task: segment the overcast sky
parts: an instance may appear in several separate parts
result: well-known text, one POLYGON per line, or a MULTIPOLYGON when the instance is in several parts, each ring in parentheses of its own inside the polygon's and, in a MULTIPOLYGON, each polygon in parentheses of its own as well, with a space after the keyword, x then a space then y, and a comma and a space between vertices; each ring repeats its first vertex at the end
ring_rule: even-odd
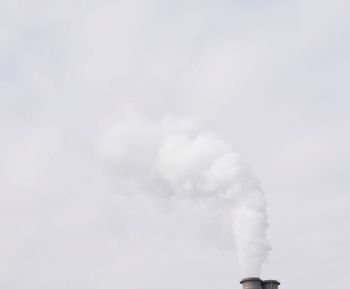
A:
POLYGON ((157 199, 122 183, 111 169, 103 166, 96 160, 95 143, 105 128, 127 115, 142 116, 155 120, 168 116, 199 119, 207 129, 214 130, 250 163, 266 194, 269 222, 268 237, 273 247, 261 277, 280 279, 282 288, 340 288, 349 283, 350 253, 350 152, 350 52, 350 2, 339 0, 262 1, 132 0, 127 1, 95 0, 28 1, 0 0, 0 287, 6 289, 105 289, 114 288, 137 289, 219 289, 240 288, 236 253, 232 245, 228 215, 211 203, 157 199))

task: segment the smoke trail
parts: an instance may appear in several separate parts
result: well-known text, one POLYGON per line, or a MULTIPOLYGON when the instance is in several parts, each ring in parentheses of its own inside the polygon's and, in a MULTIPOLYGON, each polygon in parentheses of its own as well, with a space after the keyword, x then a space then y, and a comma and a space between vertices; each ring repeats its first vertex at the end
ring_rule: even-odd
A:
POLYGON ((126 176, 146 186, 152 186, 152 191, 170 191, 171 195, 176 195, 195 198, 217 198, 230 212, 232 219, 232 231, 243 277, 260 275, 261 267, 267 256, 270 246, 266 238, 267 221, 266 208, 266 202, 258 181, 249 168, 233 150, 228 143, 222 140, 214 132, 201 130, 193 122, 184 120, 164 119, 158 122, 138 118, 120 121, 100 137, 97 144, 98 155, 113 166, 118 174, 126 176))

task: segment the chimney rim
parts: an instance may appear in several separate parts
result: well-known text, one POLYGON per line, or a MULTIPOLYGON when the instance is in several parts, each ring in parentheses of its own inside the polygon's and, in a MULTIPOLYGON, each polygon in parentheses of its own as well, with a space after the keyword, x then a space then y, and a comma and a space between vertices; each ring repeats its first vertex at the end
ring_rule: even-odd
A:
POLYGON ((262 280, 260 278, 256 277, 247 277, 249 278, 245 278, 240 281, 240 285, 241 284, 245 282, 253 281, 257 281, 262 282, 262 280))
POLYGON ((270 279, 268 280, 263 280, 262 282, 263 284, 274 283, 278 285, 280 285, 280 282, 276 280, 270 279))

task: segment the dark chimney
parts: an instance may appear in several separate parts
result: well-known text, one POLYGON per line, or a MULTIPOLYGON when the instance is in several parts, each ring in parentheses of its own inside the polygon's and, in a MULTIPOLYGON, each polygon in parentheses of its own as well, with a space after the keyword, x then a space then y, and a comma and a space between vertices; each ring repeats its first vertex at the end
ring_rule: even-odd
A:
POLYGON ((263 282, 262 280, 262 285, 263 289, 278 289, 278 287, 280 284, 278 281, 274 280, 264 280, 263 282))

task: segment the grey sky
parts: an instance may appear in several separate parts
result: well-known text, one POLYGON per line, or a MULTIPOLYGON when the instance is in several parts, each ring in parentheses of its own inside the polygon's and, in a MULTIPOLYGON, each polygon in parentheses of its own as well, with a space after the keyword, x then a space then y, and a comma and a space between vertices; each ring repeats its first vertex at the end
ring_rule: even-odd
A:
POLYGON ((266 193, 270 227, 268 233, 273 248, 268 261, 264 266, 262 277, 281 279, 281 288, 342 287, 350 281, 347 272, 350 267, 349 195, 350 99, 349 77, 350 57, 350 26, 348 1, 305 0, 301 1, 140 1, 77 1, 33 1, 0 0, 0 287, 7 289, 73 288, 180 289, 195 288, 212 289, 240 288, 236 256, 231 244, 227 215, 212 204, 157 200, 124 188, 111 170, 100 166, 95 160, 94 145, 102 129, 127 114, 144 115, 155 120, 168 115, 198 118, 231 144, 252 166, 266 193))

